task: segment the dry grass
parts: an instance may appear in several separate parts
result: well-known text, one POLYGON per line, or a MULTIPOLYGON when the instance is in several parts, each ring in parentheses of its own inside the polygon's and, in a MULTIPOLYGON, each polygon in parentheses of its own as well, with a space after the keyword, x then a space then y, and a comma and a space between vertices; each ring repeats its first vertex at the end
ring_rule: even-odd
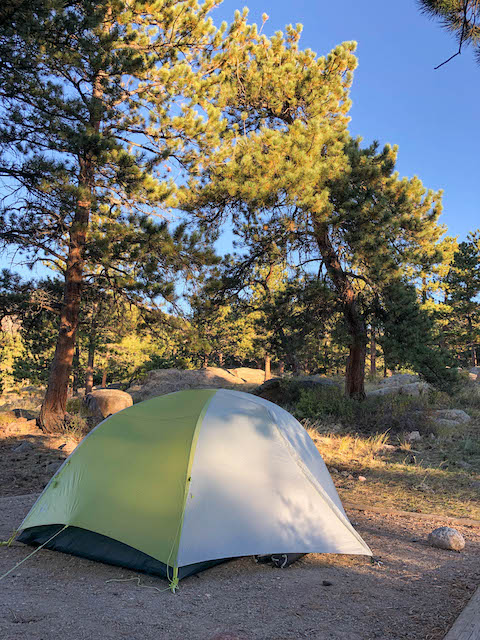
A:
POLYGON ((391 444, 387 432, 368 437, 354 434, 336 433, 325 434, 325 424, 319 430, 310 424, 305 425, 330 470, 342 500, 350 503, 421 512, 480 519, 480 446, 479 441, 480 427, 478 423, 470 428, 470 435, 457 439, 425 438, 420 442, 410 443, 393 437, 391 444), (363 476, 366 480, 360 481, 358 476, 363 476))
POLYGON ((16 421, 17 418, 13 412, 1 412, 0 415, 0 427, 5 426, 12 423, 16 421))

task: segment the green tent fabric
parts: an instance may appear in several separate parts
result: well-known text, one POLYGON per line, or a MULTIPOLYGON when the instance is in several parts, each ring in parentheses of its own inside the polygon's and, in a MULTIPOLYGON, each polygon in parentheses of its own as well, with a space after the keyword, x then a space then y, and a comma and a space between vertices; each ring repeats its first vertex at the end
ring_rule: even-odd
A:
POLYGON ((273 403, 245 393, 221 389, 199 389, 183 391, 154 398, 128 408, 106 419, 85 438, 53 477, 21 525, 19 540, 29 544, 42 544, 54 536, 45 546, 61 551, 166 577, 174 589, 179 579, 233 557, 279 553, 346 553, 371 555, 370 550, 349 522, 324 462, 305 430, 291 415, 273 403))

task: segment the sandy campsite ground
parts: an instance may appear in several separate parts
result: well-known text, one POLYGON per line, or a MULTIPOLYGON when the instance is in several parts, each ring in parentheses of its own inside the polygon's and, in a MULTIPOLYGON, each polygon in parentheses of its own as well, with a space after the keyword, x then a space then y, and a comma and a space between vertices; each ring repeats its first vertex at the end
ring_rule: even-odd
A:
MULTIPOLYGON (((305 638, 320 640, 347 640, 396 639, 441 640, 480 583, 480 528, 455 525, 466 538, 465 552, 457 553, 431 548, 426 542, 427 535, 433 528, 449 523, 442 520, 398 517, 351 510, 348 515, 379 561, 373 565, 368 558, 310 554, 289 569, 280 570, 257 564, 250 558, 240 558, 180 582, 180 590, 174 595, 168 591, 166 581, 43 549, 0 582, 0 640, 110 640, 124 638, 136 640, 298 640, 305 638)), ((64 435, 47 436, 37 429, 34 421, 19 419, 2 427, 0 441, 0 540, 8 540, 58 466, 75 447, 77 441, 64 435)), ((16 541, 11 547, 0 546, 0 576, 33 550, 16 541)))
MULTIPOLYGON (((140 585, 165 589, 167 585, 160 579, 43 549, 0 583, 0 639, 5 640, 110 640, 121 638, 144 640, 212 640, 217 637, 247 640, 289 640, 305 638, 320 640, 420 639, 440 640, 473 593, 480 579, 480 529, 457 526, 467 540, 466 550, 461 554, 432 548, 425 543, 426 536, 438 522, 352 511, 350 517, 381 563, 372 564, 367 558, 311 554, 287 569, 280 570, 257 564, 250 558, 238 559, 182 581, 176 594, 138 586, 137 580, 119 581, 140 576, 140 585)), ((7 539, 33 503, 36 495, 0 497, 0 538, 7 539)), ((31 548, 15 542, 11 547, 0 547, 0 574, 27 555, 31 548)))

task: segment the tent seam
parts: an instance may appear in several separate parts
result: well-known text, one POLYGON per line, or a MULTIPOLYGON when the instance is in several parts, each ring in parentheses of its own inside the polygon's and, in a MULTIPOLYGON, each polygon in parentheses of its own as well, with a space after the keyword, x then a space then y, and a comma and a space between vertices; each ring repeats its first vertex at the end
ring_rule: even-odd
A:
POLYGON ((178 572, 178 558, 182 536, 188 495, 190 488, 191 473, 200 431, 206 414, 209 407, 218 390, 214 390, 214 392, 204 405, 197 419, 192 438, 192 443, 190 449, 190 453, 187 466, 184 486, 185 486, 183 503, 179 526, 177 532, 174 542, 174 547, 177 543, 177 535, 178 537, 178 545, 176 550, 176 554, 174 570, 178 572))

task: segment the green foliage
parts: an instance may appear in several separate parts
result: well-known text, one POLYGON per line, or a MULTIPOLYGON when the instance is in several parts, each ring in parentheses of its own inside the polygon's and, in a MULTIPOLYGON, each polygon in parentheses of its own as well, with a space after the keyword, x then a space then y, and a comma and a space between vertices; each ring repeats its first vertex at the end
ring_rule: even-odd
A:
POLYGON ((459 443, 461 449, 464 455, 468 457, 473 457, 480 456, 480 443, 478 440, 471 437, 467 437, 466 439, 459 443))
POLYGON ((433 431, 428 418, 424 411, 435 406, 434 399, 427 396, 389 395, 377 397, 368 397, 361 404, 345 396, 340 389, 333 386, 318 386, 308 389, 300 389, 297 396, 291 387, 284 403, 298 419, 316 420, 340 423, 346 431, 368 434, 383 433, 387 431, 391 434, 399 434, 406 431, 418 430, 422 433, 427 433, 433 431))
POLYGON ((455 394, 451 403, 457 406, 464 407, 471 413, 474 411, 480 412, 480 385, 476 382, 466 381, 455 394))
POLYGON ((354 418, 356 402, 346 397, 339 388, 321 387, 317 388, 300 390, 300 399, 296 402, 294 411, 297 418, 320 419, 320 420, 331 419, 347 424, 352 422, 354 418))
POLYGON ((81 412, 82 406, 82 399, 77 397, 73 397, 75 398, 70 398, 67 402, 67 412, 72 414, 76 414, 81 412))
POLYGON ((169 369, 173 368, 180 369, 191 369, 191 362, 187 358, 179 357, 172 355, 166 355, 152 354, 149 358, 137 372, 136 375, 140 376, 140 377, 149 371, 159 369, 169 369))
POLYGON ((0 20, 0 51, 3 55, 0 88, 0 152, 7 148, 16 152, 5 155, 0 177, 5 179, 8 194, 0 209, 0 245, 13 245, 33 263, 40 261, 66 276, 56 347, 40 419, 43 427, 50 430, 62 420, 74 350, 84 279, 105 278, 110 290, 148 311, 158 310, 161 298, 172 304, 175 300, 172 275, 182 271, 186 279, 193 277, 205 263, 215 260, 207 238, 197 231, 186 232, 185 225, 171 231, 164 219, 166 210, 176 205, 174 175, 182 185, 190 174, 200 173, 204 152, 218 143, 218 134, 228 126, 213 105, 222 80, 219 69, 237 47, 239 32, 246 39, 251 30, 240 13, 227 33, 225 24, 217 30, 208 16, 217 1, 160 0, 156 2, 121 0, 79 0, 72 6, 56 0, 35 0, 9 12, 7 20, 0 20), (152 213, 160 219, 153 224, 152 213))
POLYGON ((75 439, 79 440, 86 436, 90 430, 88 422, 86 418, 79 414, 71 414, 65 423, 59 433, 63 433, 65 436, 69 436, 75 439))
MULTIPOLYGON (((358 361, 357 370, 347 367, 348 392, 363 398, 364 348, 367 342, 367 327, 379 289, 409 269, 413 276, 442 260, 437 245, 444 230, 437 224, 441 211, 440 194, 426 189, 418 178, 402 179, 394 171, 398 149, 387 146, 379 152, 377 143, 362 149, 359 140, 352 140, 347 132, 350 87, 355 66, 355 43, 347 42, 335 48, 328 56, 316 58, 312 52, 298 48, 300 29, 287 27, 285 36, 279 33, 270 40, 263 38, 248 48, 225 90, 225 109, 232 127, 222 138, 223 144, 211 158, 206 176, 185 192, 183 206, 204 220, 216 220, 231 213, 235 232, 248 250, 242 261, 249 266, 270 265, 280 258, 293 265, 300 260, 317 271, 319 305, 326 284, 335 297, 335 312, 342 312, 351 362, 358 361)), ((298 276, 304 275, 299 264, 298 276)))
POLYGON ((34 384, 44 384, 48 379, 49 368, 54 352, 56 339, 58 332, 58 323, 59 303, 62 293, 62 287, 59 280, 47 279, 36 284, 28 282, 29 292, 26 296, 24 304, 19 311, 18 319, 19 325, 19 330, 22 340, 22 349, 15 359, 13 373, 15 381, 27 380, 34 384))
POLYGON ((443 390, 450 392, 454 391, 459 382, 456 371, 448 367, 452 365, 452 360, 450 355, 446 350, 439 346, 435 339, 433 320, 426 311, 420 305, 417 299, 415 288, 411 285, 406 284, 400 280, 389 282, 382 292, 382 307, 378 312, 382 322, 383 334, 380 340, 385 352, 387 365, 392 368, 401 365, 406 365, 410 366, 424 377, 426 381, 443 390))
POLYGON ((480 231, 468 234, 467 240, 459 244, 445 279, 446 303, 449 308, 445 323, 444 330, 446 341, 456 353, 459 363, 465 366, 476 366, 479 358, 477 353, 480 349, 480 303, 479 299, 480 289, 480 231))

